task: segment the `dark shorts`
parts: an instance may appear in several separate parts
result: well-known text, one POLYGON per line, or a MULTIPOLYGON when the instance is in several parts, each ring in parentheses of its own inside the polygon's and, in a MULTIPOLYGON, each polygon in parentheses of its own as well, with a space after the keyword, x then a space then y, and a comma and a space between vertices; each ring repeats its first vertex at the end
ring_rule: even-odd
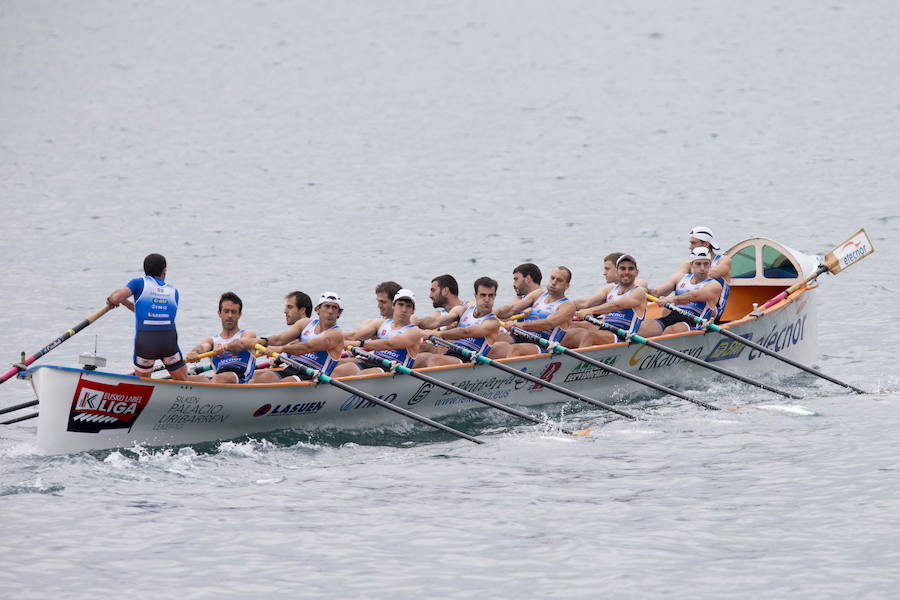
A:
POLYGON ((234 373, 237 378, 237 383, 241 384, 246 383, 248 380, 244 378, 245 374, 245 369, 237 365, 232 365, 230 366, 226 366, 216 371, 216 374, 225 373, 234 373))
POLYGON ((289 365, 284 368, 284 369, 272 372, 277 375, 282 379, 289 377, 297 377, 299 380, 304 381, 310 380, 313 378, 307 374, 304 370, 301 370, 293 366, 289 365))
POLYGON ((135 338, 135 344, 133 362, 136 369, 145 370, 152 369, 156 360, 161 360, 169 371, 175 371, 186 365, 178 345, 176 330, 164 330, 162 331, 138 331, 135 338))
POLYGON ((667 327, 674 324, 679 323, 685 323, 690 327, 688 328, 693 328, 693 324, 688 322, 683 318, 673 312, 671 312, 664 317, 655 319, 662 327, 663 331, 667 327))

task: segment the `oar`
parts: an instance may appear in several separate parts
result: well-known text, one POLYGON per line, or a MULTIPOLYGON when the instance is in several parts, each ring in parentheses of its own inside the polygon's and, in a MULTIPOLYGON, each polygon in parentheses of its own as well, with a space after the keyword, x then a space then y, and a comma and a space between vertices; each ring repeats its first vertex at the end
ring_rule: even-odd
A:
POLYGON ((0 415, 37 405, 40 402, 37 400, 34 400, 0 409, 0 415))
MULTIPOLYGON (((827 380, 831 382, 850 389, 860 394, 865 394, 865 391, 820 372, 810 367, 768 349, 761 345, 746 339, 741 336, 710 322, 706 322, 698 317, 685 312, 670 303, 665 303, 664 306, 689 322, 692 321, 705 327, 707 330, 715 332, 741 343, 747 346, 816 376, 827 380)), ((654 302, 658 299, 648 294, 647 298, 654 302)))
POLYGON ((4 421, 0 422, 0 425, 7 425, 27 420, 38 417, 39 413, 38 412, 34 412, 29 414, 4 421))
POLYGON ((0 377, 1 384, 14 376, 25 367, 29 366, 34 362, 77 333, 85 328, 105 314, 115 306, 107 303, 105 306, 82 321, 75 326, 64 333, 45 347, 26 359, 23 364, 14 366, 0 377))
POLYGON ((651 388, 696 404, 709 408, 716 409, 714 406, 688 396, 677 391, 649 380, 632 374, 564 347, 557 343, 551 343, 537 334, 517 327, 513 327, 515 335, 527 339, 531 342, 549 349, 554 352, 565 354, 585 363, 590 364, 608 372, 613 373, 627 379, 641 384, 651 388))
POLYGON ((458 352, 467 359, 497 368, 516 377, 538 384, 549 389, 573 398, 615 413, 630 419, 637 420, 634 416, 624 411, 574 391, 568 389, 525 372, 513 368, 467 349, 458 346, 447 340, 433 336, 431 338, 433 343, 447 347, 452 352, 458 352))
MULTIPOLYGON (((467 391, 461 388, 443 382, 432 377, 412 370, 395 361, 384 358, 359 348, 350 346, 347 350, 355 356, 362 357, 373 363, 380 364, 392 372, 398 372, 429 383, 435 386, 455 393, 474 401, 499 410, 536 424, 544 424, 541 420, 521 411, 467 391)), ((560 428, 563 433, 574 434, 571 430, 560 428)))
POLYGON ((767 309, 798 290, 804 287, 811 281, 827 271, 836 274, 874 252, 874 248, 864 229, 862 229, 849 239, 828 253, 825 258, 825 263, 809 276, 802 281, 792 285, 784 291, 767 301, 759 310, 767 309))
POLYGON ((787 397, 797 399, 801 397, 746 377, 702 360, 680 351, 676 350, 640 336, 635 333, 630 334, 624 330, 610 325, 588 314, 585 320, 613 333, 626 341, 634 341, 656 349, 684 360, 746 383, 787 397))
POLYGON ((452 434, 456 436, 478 444, 483 444, 484 442, 474 437, 425 417, 389 403, 377 397, 332 378, 316 370, 307 367, 283 354, 270 352, 264 347, 258 344, 254 347, 261 351, 269 353, 272 357, 288 364, 299 370, 304 372, 315 380, 330 384, 342 390, 358 396, 366 400, 419 422, 452 434))

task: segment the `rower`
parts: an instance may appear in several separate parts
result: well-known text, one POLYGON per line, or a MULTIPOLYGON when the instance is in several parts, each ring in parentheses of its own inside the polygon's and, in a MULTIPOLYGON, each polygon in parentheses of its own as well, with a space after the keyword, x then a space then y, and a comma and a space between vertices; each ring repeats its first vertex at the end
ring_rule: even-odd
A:
MULTIPOLYGON (((391 318, 384 319, 374 327, 357 329, 361 336, 358 340, 349 340, 349 345, 373 350, 377 356, 397 362, 411 369, 416 359, 422 339, 426 334, 411 321, 415 308, 415 296, 411 290, 404 288, 398 291, 393 301, 393 313, 391 318)), ((344 362, 334 369, 333 377, 360 375, 383 372, 380 366, 365 368, 369 364, 362 360, 344 362)), ((458 358, 453 361, 459 363, 458 358)))
MULTIPOLYGON (((731 272, 732 263, 730 258, 726 255, 717 253, 720 248, 710 228, 703 226, 696 226, 691 230, 689 240, 689 249, 692 250, 697 247, 705 247, 709 250, 711 258, 711 265, 708 276, 717 280, 721 288, 720 296, 716 303, 715 321, 720 320, 725 309, 730 290, 731 272)), ((685 262, 662 286, 650 291, 651 295, 658 296, 663 295, 660 290, 671 289, 687 274, 691 272, 691 266, 689 262, 685 262)))
MULTIPOLYGON (((302 319, 280 334, 266 338, 258 338, 255 342, 266 347, 267 351, 287 354, 292 359, 302 365, 329 375, 334 370, 344 345, 344 339, 337 322, 343 310, 342 298, 334 292, 323 292, 315 308, 318 318, 314 319, 302 319)), ((279 370, 273 369, 259 372, 253 379, 253 383, 288 383, 312 379, 305 371, 291 366, 279 370)))
POLYGON ((431 282, 429 296, 432 301, 434 312, 427 316, 419 319, 417 323, 420 328, 425 329, 433 329, 440 326, 438 322, 442 320, 449 312, 455 308, 464 305, 458 296, 458 284, 455 278, 447 273, 436 277, 431 282))
POLYGON ((284 312, 286 324, 290 326, 297 322, 298 320, 311 318, 313 309, 311 299, 307 294, 299 290, 295 290, 286 295, 284 312))
POLYGON ((205 338, 184 358, 187 363, 195 363, 199 361, 199 354, 212 351, 216 353, 211 357, 214 373, 210 378, 204 375, 192 375, 187 378, 193 381, 234 384, 243 384, 249 381, 254 372, 256 363, 255 355, 252 349, 257 336, 253 331, 240 329, 239 320, 242 314, 242 301, 234 292, 226 292, 221 295, 218 305, 218 313, 222 328, 221 332, 210 338, 205 338))
POLYGON ((435 336, 449 341, 453 341, 455 345, 483 355, 491 356, 491 350, 496 341, 499 331, 500 323, 493 311, 493 307, 498 287, 498 282, 489 277, 479 277, 474 283, 475 300, 469 303, 456 306, 448 313, 447 317, 439 322, 439 326, 444 326, 456 322, 458 326, 448 329, 434 332, 435 336))
MULTIPOLYGON (((609 283, 590 298, 574 301, 577 309, 575 317, 582 320, 589 315, 602 317, 603 322, 631 333, 637 332, 646 314, 646 290, 637 284, 638 269, 635 258, 628 254, 623 254, 616 260, 617 283, 609 283)), ((594 325, 584 322, 590 329, 578 328, 569 328, 563 345, 571 348, 614 343, 618 340, 612 332, 605 330, 597 330, 594 325), (569 343, 576 344, 570 347, 569 343)))
MULTIPOLYGON (((575 312, 574 303, 566 297, 565 293, 571 283, 572 271, 564 266, 558 266, 552 271, 545 291, 539 288, 531 292, 524 297, 505 307, 515 313, 528 309, 528 315, 516 325, 522 329, 539 333, 541 337, 551 342, 559 342, 563 338, 575 312)), ((541 347, 529 342, 516 342, 509 347, 509 356, 522 356, 550 352, 546 347, 541 347)))
MULTIPOLYGON (((667 303, 671 303, 685 312, 702 319, 709 319, 715 315, 717 302, 721 294, 721 286, 718 281, 709 276, 711 261, 710 250, 704 246, 696 246, 691 251, 689 262, 691 266, 691 273, 685 274, 674 288, 674 295, 671 287, 665 286, 657 289, 660 296, 671 294, 665 297, 659 297, 657 303, 662 306, 667 303)), ((644 337, 652 337, 663 334, 682 332, 700 328, 699 324, 688 325, 677 313, 666 310, 662 318, 645 321, 640 328, 639 334, 644 337)))

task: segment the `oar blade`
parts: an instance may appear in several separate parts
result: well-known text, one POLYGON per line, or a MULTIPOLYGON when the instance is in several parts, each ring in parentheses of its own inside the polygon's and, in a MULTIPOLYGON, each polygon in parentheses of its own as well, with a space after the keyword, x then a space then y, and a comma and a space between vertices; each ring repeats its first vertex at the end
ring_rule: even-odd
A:
POLYGON ((825 264, 832 273, 836 274, 861 260, 874 252, 874 247, 864 228, 862 228, 850 238, 827 254, 825 258, 825 264))

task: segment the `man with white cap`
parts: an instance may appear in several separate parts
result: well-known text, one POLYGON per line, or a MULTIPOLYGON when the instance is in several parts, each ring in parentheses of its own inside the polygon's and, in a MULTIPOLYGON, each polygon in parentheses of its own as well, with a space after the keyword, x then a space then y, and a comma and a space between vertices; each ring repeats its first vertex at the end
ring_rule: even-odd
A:
POLYGON ((635 257, 628 254, 621 254, 616 261, 616 283, 610 283, 600 288, 594 296, 584 299, 575 300, 576 311, 575 315, 581 322, 570 327, 562 344, 571 348, 613 343, 618 339, 612 332, 597 329, 595 325, 582 321, 588 316, 602 316, 603 322, 635 334, 640 327, 646 313, 646 290, 637 283, 638 270, 635 257))
MULTIPOLYGON (((703 319, 710 319, 715 315, 717 302, 721 294, 721 286, 717 280, 709 276, 712 259, 710 250, 706 247, 698 245, 691 250, 689 261, 691 272, 682 276, 675 286, 664 286, 658 289, 658 304, 671 303, 685 312, 703 319)), ((682 317, 666 309, 662 318, 645 321, 638 332, 641 336, 652 337, 662 334, 681 332, 699 328, 699 325, 686 323, 682 317)))
MULTIPOLYGON (((716 305, 715 320, 720 319, 725 309, 730 290, 731 272, 731 259, 725 255, 716 253, 721 249, 710 228, 703 226, 696 226, 690 231, 689 246, 690 250, 699 247, 705 247, 709 249, 712 259, 709 276, 719 282, 722 291, 716 305)), ((691 272, 690 262, 684 262, 678 272, 674 274, 660 287, 650 291, 652 295, 659 296, 662 289, 673 287, 681 280, 684 275, 691 272)))
MULTIPOLYGON (((354 340, 348 340, 347 345, 361 347, 373 351, 377 356, 397 362, 409 368, 414 366, 421 341, 428 334, 411 322, 415 309, 415 295, 410 289, 402 288, 395 294, 393 302, 393 316, 367 327, 356 329, 361 338, 354 340)), ((333 372, 333 377, 338 377, 379 372, 384 370, 378 367, 362 369, 368 365, 363 360, 341 363, 333 372)), ((459 363, 458 358, 453 361, 459 363)))
MULTIPOLYGON (((305 366, 328 375, 332 373, 340 357, 345 342, 337 321, 343 310, 342 298, 334 292, 324 292, 320 297, 315 308, 318 318, 301 319, 284 332, 270 337, 257 338, 256 343, 263 345, 271 352, 285 353, 291 358, 305 366)), ((270 369, 258 372, 252 379, 252 383, 289 383, 310 378, 305 372, 292 366, 288 366, 282 369, 270 369)))

